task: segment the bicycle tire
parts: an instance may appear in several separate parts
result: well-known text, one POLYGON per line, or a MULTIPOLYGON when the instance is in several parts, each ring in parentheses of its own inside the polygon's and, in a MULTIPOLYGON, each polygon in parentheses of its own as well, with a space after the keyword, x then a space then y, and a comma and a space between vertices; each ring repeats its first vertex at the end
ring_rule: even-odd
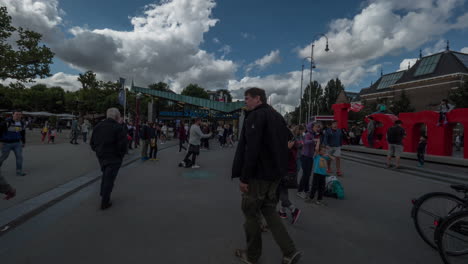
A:
POLYGON ((468 211, 466 210, 453 214, 445 219, 442 223, 437 229, 434 237, 436 244, 438 248, 439 254, 445 264, 468 263, 468 211), (449 248, 447 244, 449 243, 449 238, 453 238, 459 242, 464 243, 460 248, 460 250, 454 250, 449 248))
POLYGON ((435 222, 439 223, 447 216, 452 213, 457 212, 457 207, 463 206, 465 202, 460 198, 454 194, 442 192, 432 192, 434 193, 429 193, 422 196, 414 203, 411 215, 417 231, 421 238, 430 246, 435 249, 437 249, 437 246, 434 240, 436 226, 435 222), (433 226, 426 225, 427 227, 423 228, 421 222, 421 207, 425 204, 434 199, 438 199, 452 201, 454 205, 453 208, 450 208, 444 212, 438 214, 434 213, 425 212, 428 216, 433 218, 430 224, 433 226), (425 230, 426 228, 432 230, 426 234, 425 230))

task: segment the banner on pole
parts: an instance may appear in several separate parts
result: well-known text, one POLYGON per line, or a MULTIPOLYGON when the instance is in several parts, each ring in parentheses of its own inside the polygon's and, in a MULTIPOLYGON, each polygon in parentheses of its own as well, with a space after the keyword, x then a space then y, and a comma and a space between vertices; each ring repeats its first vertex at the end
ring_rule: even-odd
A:
POLYGON ((350 106, 349 110, 355 112, 360 112, 365 106, 361 104, 355 103, 351 103, 351 108, 350 106))
POLYGON ((123 78, 119 78, 120 87, 119 96, 119 103, 123 106, 125 106, 126 100, 125 84, 125 79, 123 78))

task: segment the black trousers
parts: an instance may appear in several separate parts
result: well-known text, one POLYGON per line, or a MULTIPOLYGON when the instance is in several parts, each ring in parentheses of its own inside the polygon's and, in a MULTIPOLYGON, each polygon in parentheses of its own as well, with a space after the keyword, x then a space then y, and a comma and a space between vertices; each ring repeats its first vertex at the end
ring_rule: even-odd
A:
POLYGON ((102 203, 106 203, 110 202, 110 198, 114 185, 115 180, 122 163, 118 163, 106 164, 100 167, 103 174, 102 176, 100 194, 102 198, 102 203))
POLYGON ((424 165, 425 161, 424 153, 417 153, 418 160, 420 164, 420 165, 424 165))
POLYGON ((310 196, 311 199, 313 199, 318 189, 318 200, 322 200, 323 198, 323 194, 325 190, 326 180, 326 176, 321 174, 314 173, 313 178, 311 191, 310 196))
POLYGON ((153 147, 150 146, 150 151, 149 158, 151 158, 156 159, 158 150, 157 146, 153 147))
POLYGON ((189 151, 186 156, 185 155, 184 161, 188 160, 191 155, 192 155, 191 162, 192 160, 192 165, 195 165, 196 160, 196 156, 199 155, 191 151, 189 151))
POLYGON ((308 192, 309 188, 310 178, 313 166, 313 158, 306 156, 302 156, 301 158, 301 162, 303 173, 299 185, 298 192, 308 192))
POLYGON ((186 140, 179 139, 179 153, 182 149, 187 150, 185 149, 187 148, 182 145, 184 144, 186 140))

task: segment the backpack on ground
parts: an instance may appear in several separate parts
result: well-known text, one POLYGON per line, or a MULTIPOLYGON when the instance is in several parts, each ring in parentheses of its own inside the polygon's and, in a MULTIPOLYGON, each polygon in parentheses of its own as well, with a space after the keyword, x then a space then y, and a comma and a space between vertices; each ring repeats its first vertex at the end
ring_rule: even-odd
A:
POLYGON ((324 195, 328 197, 332 197, 340 200, 344 199, 344 190, 341 184, 341 183, 336 176, 330 176, 326 177, 326 186, 324 195))

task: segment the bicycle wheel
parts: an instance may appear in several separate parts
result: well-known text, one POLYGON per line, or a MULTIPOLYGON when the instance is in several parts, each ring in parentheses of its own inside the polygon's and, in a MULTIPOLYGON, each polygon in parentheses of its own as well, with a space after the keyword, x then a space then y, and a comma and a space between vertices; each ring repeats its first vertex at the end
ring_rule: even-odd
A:
POLYGON ((452 215, 444 220, 441 225, 437 230, 435 234, 435 240, 437 245, 439 249, 439 253, 445 264, 455 264, 468 263, 468 211, 463 211, 452 215))
POLYGON ((458 197, 449 193, 435 192, 424 195, 415 201, 412 211, 412 215, 415 226, 418 233, 425 242, 433 248, 438 249, 434 240, 434 233, 441 220, 449 215, 459 211, 463 208, 464 201, 458 197))

